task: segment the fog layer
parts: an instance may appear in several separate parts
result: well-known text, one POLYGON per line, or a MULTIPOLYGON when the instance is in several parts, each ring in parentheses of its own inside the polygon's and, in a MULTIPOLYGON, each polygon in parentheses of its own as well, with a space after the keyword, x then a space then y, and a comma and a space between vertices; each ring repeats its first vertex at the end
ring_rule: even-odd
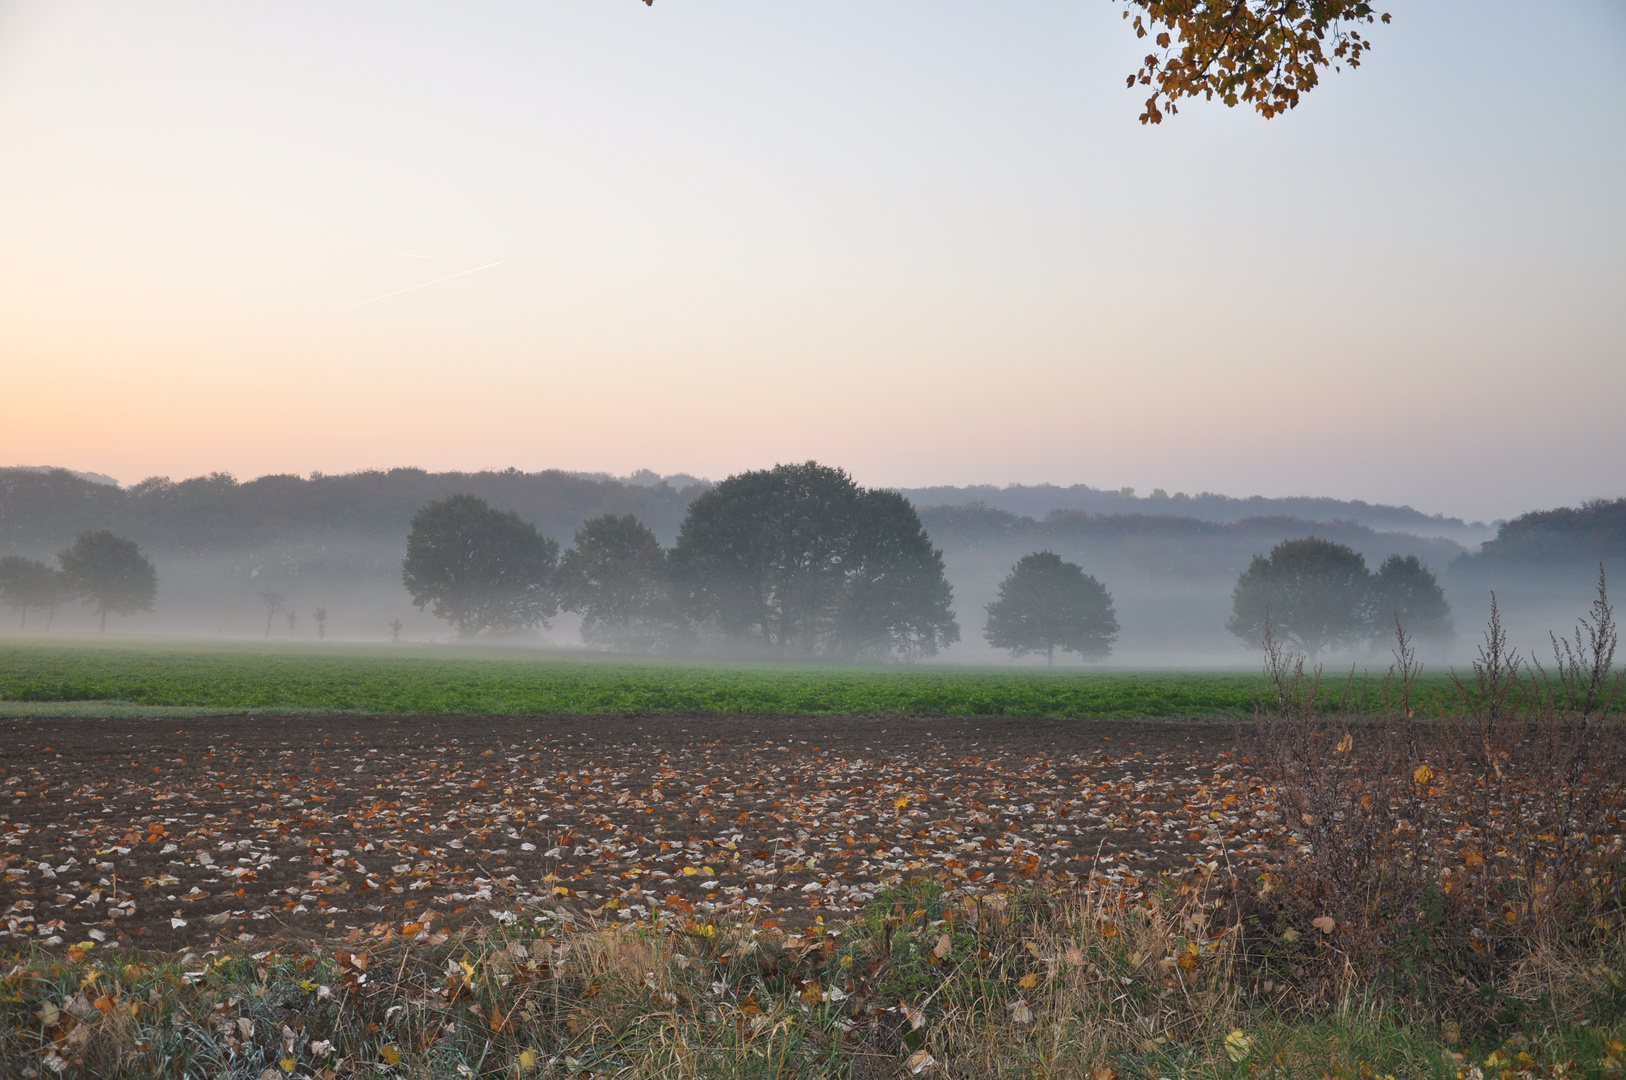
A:
MULTIPOLYGON (((933 489, 909 493, 943 557, 963 635, 936 662, 1008 663, 982 639, 985 607, 1017 560, 1032 551, 1051 550, 1098 579, 1113 596, 1121 632, 1109 666, 1253 665, 1256 655, 1225 631, 1234 584, 1251 559, 1284 540, 1315 535, 1350 546, 1375 567, 1391 554, 1414 555, 1440 578, 1460 629, 1456 643, 1434 648, 1434 663, 1459 662, 1471 653, 1494 589, 1516 644, 1545 653, 1548 630, 1566 632, 1591 599, 1600 560, 1618 581, 1626 580, 1626 501, 1527 515, 1497 529, 1412 510, 1325 499, 1266 500, 1099 491, 1081 486, 933 489)), ((504 471, 434 474, 411 468, 333 476, 268 476, 244 483, 222 474, 176 482, 157 478, 126 489, 62 470, 0 469, 0 553, 50 560, 85 530, 108 529, 137 541, 157 566, 160 584, 153 612, 110 621, 109 632, 282 640, 451 640, 451 628, 413 607, 400 578, 411 516, 426 502, 464 491, 528 520, 567 548, 584 520, 606 513, 636 515, 669 547, 692 500, 710 486, 698 478, 504 471)), ((90 632, 96 627, 90 610, 71 602, 50 615, 30 615, 29 631, 90 632)), ((582 649, 576 617, 564 613, 547 628, 506 643, 582 649)), ((1383 665, 1386 648, 1381 644, 1323 658, 1330 664, 1383 665)))

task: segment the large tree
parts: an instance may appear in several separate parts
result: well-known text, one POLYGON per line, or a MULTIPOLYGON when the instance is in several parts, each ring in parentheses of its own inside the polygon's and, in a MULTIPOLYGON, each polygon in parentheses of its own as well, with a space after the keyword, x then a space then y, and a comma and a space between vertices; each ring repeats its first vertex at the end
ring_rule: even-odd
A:
POLYGON ((31 611, 52 611, 69 597, 68 583, 59 571, 43 562, 16 555, 0 556, 0 601, 20 614, 20 629, 25 630, 27 614, 31 611))
POLYGON ((1265 557, 1255 556, 1233 589, 1233 615, 1226 625, 1230 632, 1257 646, 1262 642, 1267 621, 1276 634, 1303 649, 1312 664, 1322 650, 1351 645, 1368 639, 1372 628, 1371 579, 1363 556, 1349 547, 1315 536, 1281 542, 1265 557))
POLYGON ((1119 630, 1110 594, 1097 579, 1051 552, 1045 550, 1022 557, 998 587, 998 599, 988 604, 984 638, 994 647, 1010 651, 1014 658, 1031 653, 1044 654, 1052 666, 1057 648, 1091 659, 1108 656, 1119 630))
POLYGON ((772 651, 837 657, 928 656, 958 637, 940 553, 931 548, 913 507, 899 496, 862 489, 844 471, 810 462, 732 476, 693 501, 670 557, 674 584, 688 613, 736 644, 754 643, 772 651))
POLYGON ((426 504, 412 519, 403 567, 403 582, 418 609, 432 605, 434 615, 453 623, 461 637, 471 638, 485 630, 503 633, 545 626, 558 609, 557 580, 558 544, 512 512, 499 511, 474 495, 459 494, 426 504))
POLYGON ((93 605, 98 616, 100 630, 105 631, 107 615, 113 613, 125 616, 152 610, 156 595, 157 577, 155 567, 142 553, 134 541, 119 537, 106 529, 82 533, 76 539, 74 545, 58 554, 62 572, 72 594, 93 605))
POLYGON ((1375 631, 1388 626, 1391 621, 1397 622, 1412 636, 1420 641, 1443 643, 1453 640, 1455 635, 1450 606, 1436 577, 1415 555, 1403 557, 1395 553, 1383 562, 1373 578, 1371 607, 1375 631))
POLYGON ((673 649, 686 635, 687 625, 672 603, 666 578, 666 555, 653 532, 633 515, 606 514, 587 521, 576 534, 573 547, 564 553, 560 567, 562 607, 582 615, 581 634, 584 641, 621 650, 645 652, 673 649))

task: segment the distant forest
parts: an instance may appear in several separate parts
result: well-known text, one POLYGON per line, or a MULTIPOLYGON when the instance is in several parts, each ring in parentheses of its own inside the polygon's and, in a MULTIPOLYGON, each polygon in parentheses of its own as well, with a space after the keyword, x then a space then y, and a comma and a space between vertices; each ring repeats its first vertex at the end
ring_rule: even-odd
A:
MULTIPOLYGON (((1048 549, 1080 565, 1111 591, 1123 627, 1114 662, 1251 661, 1247 652, 1223 631, 1231 589, 1250 559, 1283 540, 1315 534, 1353 547, 1374 567, 1390 554, 1415 555, 1439 574, 1462 627, 1478 625, 1491 588, 1502 598, 1504 614, 1530 647, 1544 641, 1547 626, 1563 629, 1585 605, 1600 561, 1609 565, 1618 590, 1626 577, 1626 498, 1525 514, 1470 542, 1475 525, 1411 510, 1319 499, 1267 500, 1104 493, 1083 487, 906 489, 935 545, 942 548, 965 638, 945 658, 969 663, 999 660, 980 641, 983 610, 1002 578, 1024 554, 1048 549)), ((68 470, 0 469, 0 553, 49 558, 86 530, 107 529, 138 542, 157 563, 160 582, 156 612, 130 620, 130 629, 239 636, 267 625, 260 590, 287 591, 306 613, 275 632, 295 639, 312 633, 309 612, 319 605, 332 614, 334 636, 381 639, 394 618, 419 638, 438 632, 432 620, 412 608, 399 580, 409 521, 426 502, 471 493, 536 525, 541 532, 567 546, 583 521, 604 513, 633 514, 670 546, 691 502, 711 486, 690 476, 661 479, 648 472, 626 480, 558 471, 439 473, 407 468, 329 476, 267 476, 242 483, 226 474, 117 487, 68 470)), ((575 645, 574 626, 560 622, 553 643, 575 645)))
POLYGON ((1171 495, 1159 488, 1141 496, 1132 488, 1110 490, 1081 485, 1063 486, 1014 484, 1001 487, 990 485, 905 488, 898 490, 918 506, 957 506, 980 505, 1039 520, 1056 511, 1070 511, 1096 515, 1188 518, 1211 522, 1233 523, 1255 518, 1291 518, 1307 521, 1349 521, 1376 529, 1450 538, 1466 545, 1482 542, 1495 533, 1492 525, 1417 511, 1411 508, 1321 497, 1241 498, 1206 492, 1191 495, 1180 491, 1171 495))

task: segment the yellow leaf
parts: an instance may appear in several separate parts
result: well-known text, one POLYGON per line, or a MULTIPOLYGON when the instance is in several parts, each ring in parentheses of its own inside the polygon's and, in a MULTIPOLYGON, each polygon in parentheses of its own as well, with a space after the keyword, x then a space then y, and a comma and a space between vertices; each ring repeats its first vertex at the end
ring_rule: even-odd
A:
POLYGON ((1240 1062, 1247 1057, 1252 1047, 1252 1039, 1240 1029, 1234 1029, 1225 1037, 1224 1046, 1227 1054, 1233 1062, 1240 1062))
POLYGON ((380 1049, 380 1058, 387 1064, 392 1066, 398 1064, 404 1056, 402 1050, 391 1042, 380 1049))
POLYGON ((1030 989, 1036 987, 1038 982, 1038 977, 1036 973, 1029 973, 1018 979, 1018 985, 1025 989, 1030 989))
POLYGON ((1434 772, 1426 763, 1418 766, 1413 775, 1414 780, 1418 785, 1426 784, 1434 778, 1434 772))
POLYGON ((1352 749, 1353 743, 1353 738, 1352 734, 1346 734, 1337 745, 1337 751, 1347 753, 1352 749))
POLYGON ((531 1049, 526 1049, 518 1055, 517 1063, 521 1071, 529 1071, 535 1067, 537 1062, 537 1055, 535 1051, 531 1049))
POLYGON ((688 876, 695 876, 698 872, 697 868, 690 866, 685 866, 682 870, 683 875, 688 876))
POLYGON ((297 1065, 296 1059, 289 1057, 283 1057, 278 1064, 284 1073, 292 1073, 297 1065))
POLYGON ((903 796, 894 801, 894 807, 900 810, 908 806, 909 800, 907 796, 903 796))

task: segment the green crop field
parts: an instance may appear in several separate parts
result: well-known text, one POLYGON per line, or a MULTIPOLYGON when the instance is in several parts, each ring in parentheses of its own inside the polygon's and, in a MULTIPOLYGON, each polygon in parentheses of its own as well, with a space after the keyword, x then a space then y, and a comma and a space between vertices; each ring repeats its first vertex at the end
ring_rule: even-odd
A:
POLYGON ((135 641, 97 642, 0 638, 0 703, 25 703, 56 714, 93 704, 183 709, 525 714, 702 710, 722 712, 876 713, 1138 717, 1240 716, 1250 714, 1257 678, 1253 673, 963 667, 876 667, 641 660, 443 646, 307 646, 135 641))

